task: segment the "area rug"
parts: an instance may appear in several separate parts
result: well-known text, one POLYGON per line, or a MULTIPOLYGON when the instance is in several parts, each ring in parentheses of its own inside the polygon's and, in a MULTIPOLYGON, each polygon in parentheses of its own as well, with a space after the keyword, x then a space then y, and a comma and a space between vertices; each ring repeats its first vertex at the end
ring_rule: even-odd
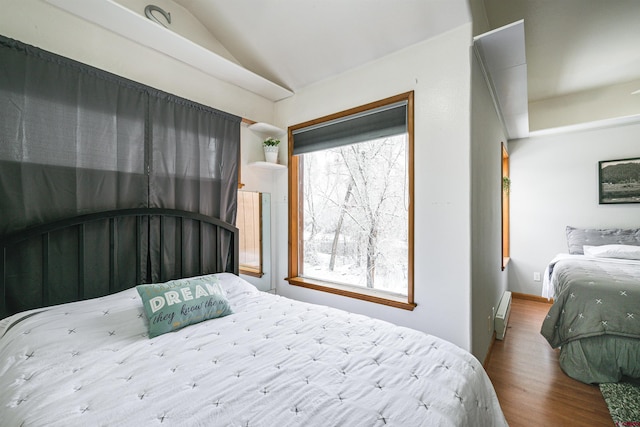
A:
POLYGON ((636 384, 628 382, 621 382, 619 383, 603 383, 599 385, 602 394, 607 404, 609 411, 616 427, 640 427, 640 383, 636 384))

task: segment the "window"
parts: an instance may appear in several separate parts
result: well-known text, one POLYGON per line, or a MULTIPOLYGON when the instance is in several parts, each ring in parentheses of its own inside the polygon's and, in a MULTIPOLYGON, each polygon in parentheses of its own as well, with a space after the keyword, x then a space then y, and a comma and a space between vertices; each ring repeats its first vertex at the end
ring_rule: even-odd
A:
POLYGON ((262 200, 261 193, 257 192, 238 191, 238 201, 236 225, 239 230, 240 245, 239 252, 240 257, 239 262, 240 273, 262 278, 263 273, 262 268, 262 200))
POLYGON ((509 171, 509 155, 503 143, 502 148, 502 270, 504 270, 510 259, 510 218, 509 199, 511 188, 511 183, 509 171))
POLYGON ((413 91, 401 95, 294 126, 289 128, 290 151, 289 156, 289 284, 297 285, 411 310, 415 307, 413 290, 413 91))

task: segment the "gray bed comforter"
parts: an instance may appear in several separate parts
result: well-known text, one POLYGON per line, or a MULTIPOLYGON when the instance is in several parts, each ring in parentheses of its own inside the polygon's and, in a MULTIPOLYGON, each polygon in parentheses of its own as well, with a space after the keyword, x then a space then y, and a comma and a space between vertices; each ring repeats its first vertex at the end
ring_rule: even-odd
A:
POLYGON ((593 259, 564 259, 555 263, 553 270, 555 295, 554 302, 542 326, 542 334, 554 348, 558 347, 570 341, 587 337, 609 334, 629 337, 640 338, 640 263, 631 263, 591 258, 593 259))
POLYGON ((572 256, 554 260, 549 269, 551 273, 551 285, 554 292, 554 302, 543 323, 541 332, 553 348, 562 347, 560 359, 562 368, 567 374, 584 382, 617 382, 623 375, 640 377, 640 262, 572 256))

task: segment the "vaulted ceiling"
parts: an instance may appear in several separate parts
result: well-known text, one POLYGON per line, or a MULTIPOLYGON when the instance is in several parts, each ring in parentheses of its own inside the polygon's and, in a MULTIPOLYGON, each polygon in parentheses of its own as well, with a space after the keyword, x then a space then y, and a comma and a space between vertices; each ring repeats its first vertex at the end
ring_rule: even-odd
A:
MULTIPOLYGON (((75 3, 87 10, 85 17, 103 4, 120 4, 140 14, 148 3, 155 3, 183 18, 171 23, 171 31, 190 38, 196 35, 195 43, 216 53, 234 66, 237 73, 247 70, 275 85, 279 91, 268 98, 277 100, 303 88, 463 25, 473 22, 475 35, 524 19, 529 115, 529 121, 534 129, 627 116, 640 116, 640 0, 91 0, 92 7, 87 0, 46 0, 58 5, 75 3)), ((91 18, 103 26, 103 12, 91 18)), ((145 44, 135 33, 129 36, 145 44)), ((234 67, 227 67, 232 74, 234 67)))
POLYGON ((636 0, 484 0, 490 28, 495 29, 521 19, 525 21, 525 36, 528 76, 528 90, 530 102, 623 83, 637 81, 637 89, 640 89, 640 1, 636 0))
POLYGON ((525 45, 527 62, 528 110, 530 135, 619 124, 640 121, 640 0, 483 0, 490 30, 521 19, 524 20, 525 45))
POLYGON ((174 0, 199 19, 208 30, 231 54, 243 66, 293 91, 338 74, 440 34, 470 21, 467 2, 463 0, 222 0, 174 0))
POLYGON ((566 114, 568 123, 640 115, 640 93, 633 95, 640 87, 640 0, 259 0, 173 0, 194 15, 242 66, 294 92, 302 88, 432 37, 471 21, 470 10, 477 11, 479 4, 489 31, 524 19, 529 112, 533 130, 567 124, 554 118, 566 114))

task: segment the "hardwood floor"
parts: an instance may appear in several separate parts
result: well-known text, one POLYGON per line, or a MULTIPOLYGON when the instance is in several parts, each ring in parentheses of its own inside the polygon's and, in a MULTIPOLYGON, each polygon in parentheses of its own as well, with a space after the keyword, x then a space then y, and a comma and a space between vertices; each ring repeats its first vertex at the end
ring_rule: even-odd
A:
POLYGON ((503 341, 496 341, 485 366, 487 372, 493 383, 502 408, 510 427, 528 426, 606 426, 610 427, 614 425, 598 386, 584 384, 569 377, 561 370, 558 360, 559 349, 553 350, 539 332, 543 320, 550 306, 543 302, 514 298, 507 332, 503 341))

